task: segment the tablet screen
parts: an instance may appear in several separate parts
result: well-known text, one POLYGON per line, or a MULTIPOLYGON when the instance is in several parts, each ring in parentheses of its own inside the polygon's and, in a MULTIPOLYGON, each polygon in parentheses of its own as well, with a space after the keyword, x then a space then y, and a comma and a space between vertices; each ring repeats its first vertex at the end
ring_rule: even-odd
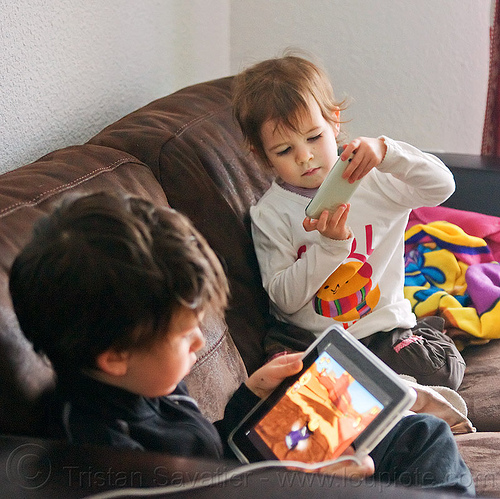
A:
POLYGON ((308 463, 318 462, 338 457, 375 418, 382 411, 384 404, 376 398, 325 350, 316 360, 288 390, 272 409, 249 431, 248 437, 267 459, 296 460, 308 463))

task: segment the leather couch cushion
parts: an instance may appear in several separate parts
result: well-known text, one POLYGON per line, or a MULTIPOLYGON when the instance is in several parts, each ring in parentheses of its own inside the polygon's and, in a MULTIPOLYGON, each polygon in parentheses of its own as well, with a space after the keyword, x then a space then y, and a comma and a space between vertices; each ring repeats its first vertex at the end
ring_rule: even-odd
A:
POLYGON ((466 370, 463 382, 458 391, 467 403, 469 413, 468 416, 478 431, 491 431, 500 432, 500 397, 499 393, 500 379, 500 340, 492 340, 484 345, 467 347, 462 353, 466 362, 466 370))
POLYGON ((103 190, 122 190, 146 197, 157 203, 166 204, 166 198, 150 169, 128 154, 108 148, 92 145, 69 147, 52 153, 29 165, 17 169, 0 176, 0 383, 0 432, 43 435, 44 429, 39 406, 41 394, 53 386, 53 375, 51 367, 36 354, 20 331, 12 306, 8 289, 8 275, 11 264, 20 249, 30 237, 33 224, 39 217, 50 211, 53 204, 69 191, 103 190))
POLYGON ((202 413, 212 422, 222 419, 227 402, 236 389, 247 379, 245 366, 228 331, 227 325, 223 319, 212 314, 206 314, 202 328, 206 339, 206 345, 198 354, 198 360, 185 379, 191 396, 196 400, 202 413))
POLYGON ((114 147, 128 152, 150 166, 163 188, 172 207, 188 215, 227 267, 232 297, 226 317, 230 332, 249 372, 253 372, 264 360, 263 341, 268 325, 268 299, 262 287, 250 233, 248 210, 250 205, 256 202, 270 185, 271 175, 263 173, 245 147, 241 133, 232 116, 231 97, 231 77, 191 86, 153 102, 116 122, 91 139, 90 143, 114 147))
POLYGON ((499 480, 498 471, 500 468, 500 432, 483 432, 481 433, 470 433, 456 436, 456 440, 461 454, 470 469, 476 488, 476 493, 478 497, 499 497, 499 480))

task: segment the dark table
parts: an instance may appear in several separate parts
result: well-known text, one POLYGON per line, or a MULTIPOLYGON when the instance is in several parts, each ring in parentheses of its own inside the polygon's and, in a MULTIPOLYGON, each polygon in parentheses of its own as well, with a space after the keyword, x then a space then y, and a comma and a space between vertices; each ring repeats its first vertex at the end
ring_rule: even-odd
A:
POLYGON ((498 181, 500 170, 500 158, 476 155, 472 155, 445 153, 435 153, 450 169, 455 177, 457 186, 455 193, 442 205, 452 208, 477 212, 495 216, 500 216, 500 204, 496 201, 498 198, 498 181))

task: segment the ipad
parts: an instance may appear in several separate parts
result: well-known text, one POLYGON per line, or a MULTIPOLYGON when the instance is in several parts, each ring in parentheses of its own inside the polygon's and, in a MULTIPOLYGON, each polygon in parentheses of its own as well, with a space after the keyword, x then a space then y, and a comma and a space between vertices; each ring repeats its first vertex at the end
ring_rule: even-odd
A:
POLYGON ((317 220, 325 209, 333 212, 342 204, 348 203, 351 197, 360 184, 361 180, 350 183, 341 176, 352 158, 352 156, 344 162, 339 157, 335 164, 326 177, 314 197, 307 206, 305 212, 307 216, 317 220))
POLYGON ((270 396, 260 402, 230 434, 229 445, 240 460, 246 463, 267 460, 289 460, 307 463, 316 463, 337 458, 352 444, 357 455, 369 453, 413 404, 416 392, 409 387, 387 366, 349 333, 338 326, 332 326, 321 335, 304 354, 302 371, 281 383, 270 396))

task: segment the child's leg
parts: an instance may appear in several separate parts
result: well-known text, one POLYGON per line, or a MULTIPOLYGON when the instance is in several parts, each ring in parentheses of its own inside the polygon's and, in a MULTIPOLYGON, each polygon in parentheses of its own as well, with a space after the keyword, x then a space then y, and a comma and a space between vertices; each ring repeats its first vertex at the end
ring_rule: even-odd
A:
POLYGON ((280 354, 301 351, 305 351, 314 340, 315 342, 316 336, 311 332, 296 326, 278 321, 274 319, 264 339, 264 347, 266 355, 266 361, 280 354))
POLYGON ((403 329, 399 328, 386 332, 379 332, 361 340, 368 348, 399 374, 406 374, 414 377, 418 383, 425 385, 446 386, 456 390, 461 384, 465 369, 465 362, 452 340, 443 333, 444 321, 441 317, 427 317, 418 320, 417 325, 411 329, 403 329))
POLYGON ((384 483, 395 483, 401 485, 446 490, 464 493, 471 496, 475 495, 475 489, 471 473, 460 455, 457 445, 449 426, 442 420, 426 414, 419 414, 403 418, 375 448, 370 454, 375 464, 375 474, 371 479, 384 483))

